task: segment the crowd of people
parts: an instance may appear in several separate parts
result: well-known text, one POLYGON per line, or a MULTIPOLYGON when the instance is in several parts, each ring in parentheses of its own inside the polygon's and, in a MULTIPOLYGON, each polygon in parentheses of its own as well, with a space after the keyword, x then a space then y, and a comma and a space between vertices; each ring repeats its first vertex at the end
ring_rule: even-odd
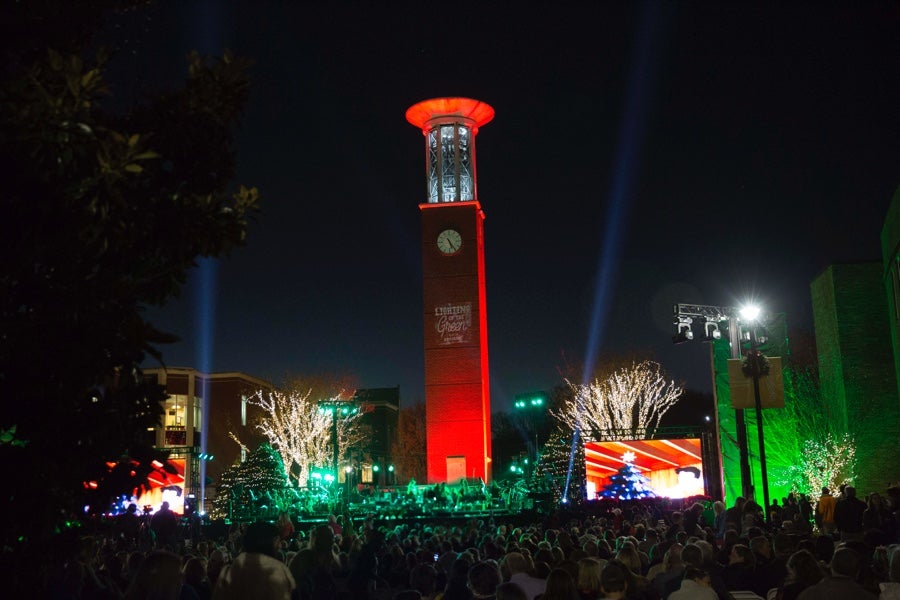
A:
POLYGON ((150 548, 116 528, 115 535, 85 536, 77 554, 61 564, 52 577, 51 598, 197 599, 246 599, 475 600, 598 600, 602 599, 667 600, 766 598, 780 600, 900 598, 900 489, 892 488, 887 499, 874 492, 863 501, 849 485, 833 495, 826 488, 815 503, 791 495, 764 511, 755 501, 738 498, 729 508, 720 502, 694 502, 679 506, 663 499, 604 502, 543 516, 532 523, 509 517, 440 522, 436 520, 378 521, 374 515, 357 522, 340 516, 310 527, 296 526, 285 513, 276 521, 235 525, 217 539, 158 537, 150 548))

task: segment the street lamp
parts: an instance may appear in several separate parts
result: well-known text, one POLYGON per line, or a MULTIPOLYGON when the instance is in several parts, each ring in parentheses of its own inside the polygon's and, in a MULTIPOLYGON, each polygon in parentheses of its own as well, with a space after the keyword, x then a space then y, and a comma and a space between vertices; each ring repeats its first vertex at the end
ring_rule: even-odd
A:
POLYGON ((339 445, 338 422, 338 418, 346 418, 356 414, 359 410, 357 405, 351 400, 343 400, 338 397, 317 402, 320 411, 330 414, 332 418, 331 427, 331 440, 333 449, 332 460, 332 469, 334 473, 338 473, 339 465, 339 445))
POLYGON ((548 398, 546 392, 533 392, 531 393, 515 395, 514 407, 523 413, 528 413, 534 416, 529 420, 534 436, 534 457, 536 466, 538 459, 538 421, 545 413, 548 402, 548 398))
POLYGON ((759 454, 763 492, 764 508, 766 521, 770 521, 769 506, 769 494, 767 472, 767 466, 765 450, 761 400, 759 385, 759 378, 768 374, 768 366, 763 355, 757 348, 757 336, 756 327, 760 312, 759 308, 751 305, 741 309, 741 315, 750 325, 750 348, 746 356, 745 373, 752 377, 758 434, 759 454))
MULTIPOLYGON (((741 329, 739 312, 736 308, 682 303, 676 303, 674 307, 674 323, 676 327, 676 334, 672 339, 675 344, 683 343, 694 339, 692 328, 693 320, 704 323, 704 336, 698 341, 711 342, 721 339, 720 323, 725 322, 728 326, 731 357, 736 359, 741 357, 741 329)), ((741 495, 746 498, 752 497, 752 488, 746 426, 743 409, 735 409, 735 423, 741 480, 741 495)), ((718 459, 716 484, 723 498, 725 494, 722 467, 722 448, 718 405, 715 405, 713 437, 716 448, 715 455, 718 459)), ((714 364, 714 354, 711 348, 710 353, 711 360, 714 364)))

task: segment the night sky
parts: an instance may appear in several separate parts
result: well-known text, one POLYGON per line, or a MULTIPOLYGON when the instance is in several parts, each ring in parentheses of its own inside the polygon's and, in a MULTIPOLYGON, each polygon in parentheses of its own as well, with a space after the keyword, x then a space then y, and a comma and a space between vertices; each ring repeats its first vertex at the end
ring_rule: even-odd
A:
POLYGON ((528 5, 507 9, 452 3, 340 7, 251 2, 166 2, 128 14, 111 34, 125 40, 117 69, 130 75, 117 89, 129 95, 180 83, 189 49, 218 55, 225 47, 253 60, 251 98, 238 138, 239 182, 261 188, 264 212, 250 230, 247 246, 196 271, 179 300, 148 314, 157 325, 184 338, 163 350, 166 364, 210 371, 239 371, 278 383, 287 375, 351 374, 361 387, 400 386, 404 404, 424 399, 420 220, 418 204, 425 200, 424 138, 403 116, 419 100, 442 96, 469 96, 493 105, 497 117, 477 135, 478 196, 484 210, 492 400, 495 410, 508 408, 515 394, 555 386, 564 361, 577 363, 593 352, 636 353, 659 361, 669 376, 700 392, 711 388, 707 348, 699 343, 672 346, 672 304, 679 301, 732 306, 753 298, 773 312, 783 312, 799 340, 812 329, 810 281, 830 263, 880 259, 880 230, 900 177, 900 3, 701 3, 528 5))

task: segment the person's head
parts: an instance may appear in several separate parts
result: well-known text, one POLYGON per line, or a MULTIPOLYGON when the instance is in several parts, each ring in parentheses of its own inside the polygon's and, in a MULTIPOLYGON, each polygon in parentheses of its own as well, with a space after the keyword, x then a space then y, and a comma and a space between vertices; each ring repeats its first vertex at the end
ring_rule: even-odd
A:
POLYGON ((621 562, 634 574, 640 574, 642 570, 642 564, 640 556, 632 544, 624 544, 616 555, 616 560, 621 562))
POLYGON ((771 547, 768 538, 763 535, 754 537, 750 540, 749 547, 753 553, 764 558, 771 558, 771 547))
POLYGON ((822 494, 823 496, 830 495, 830 491, 828 487, 823 487, 822 490, 822 494))
POLYGON ((598 559, 590 557, 581 559, 578 563, 578 576, 576 581, 576 585, 579 590, 583 592, 592 591, 600 591, 601 582, 602 564, 598 559))
POLYGON ((161 505, 161 509, 162 511, 167 510, 170 508, 170 505, 168 501, 164 501, 161 505))
POLYGON ((192 585, 201 584, 207 577, 207 565, 206 560, 196 557, 192 557, 185 562, 183 569, 183 573, 185 582, 192 585))
POLYGON ((280 544, 280 534, 278 528, 273 524, 266 522, 256 522, 249 525, 244 533, 242 547, 244 552, 265 554, 274 557, 276 557, 280 544))
POLYGON ((844 492, 845 496, 849 498, 855 498, 856 496, 856 488, 852 486, 849 486, 845 487, 844 492))
POLYGON ((151 551, 142 562, 125 595, 126 600, 145 600, 163 598, 175 600, 180 592, 182 583, 181 560, 176 554, 166 551, 151 551))
POLYGON ((528 563, 524 555, 519 552, 508 552, 501 562, 501 570, 505 576, 510 576, 519 573, 527 573, 529 569, 528 563))
POLYGON ((793 582, 800 582, 808 586, 818 583, 822 578, 824 574, 818 562, 812 553, 806 550, 801 550, 792 554, 788 560, 786 565, 788 572, 788 579, 793 582))
POLYGON ((627 587, 627 580, 625 571, 618 563, 610 563, 605 566, 601 573, 601 587, 603 592, 608 595, 625 592, 627 587))
POLYGON ((720 501, 715 501, 713 504, 713 510, 716 515, 719 515, 725 512, 726 508, 724 502, 720 501))
POLYGON ((559 568, 553 568, 547 578, 544 598, 553 599, 578 598, 578 593, 574 579, 567 570, 559 568))
POLYGON ((665 553, 663 559, 663 566, 666 571, 668 571, 678 567, 682 564, 682 560, 681 556, 683 548, 680 544, 673 544, 665 553))
POLYGON ((732 548, 729 558, 729 564, 741 564, 751 569, 755 568, 756 561, 753 553, 748 546, 740 544, 735 544, 732 548))
POLYGON ((437 575, 435 568, 430 564, 419 564, 411 568, 409 582, 410 588, 417 590, 424 597, 430 597, 435 590, 435 586, 437 575))
POLYGON ((858 552, 850 548, 844 547, 840 547, 834 551, 830 565, 832 576, 850 577, 848 578, 855 579, 859 573, 862 565, 862 560, 858 552))
POLYGON ((682 549, 681 556, 682 561, 686 566, 690 566, 698 568, 702 567, 703 563, 703 554, 701 548, 695 544, 688 544, 682 549))
POLYGON ((502 579, 499 568, 495 562, 489 560, 476 563, 469 569, 467 579, 469 589, 475 598, 486 598, 494 596, 497 587, 502 581, 502 579))
POLYGON ((774 537, 772 541, 772 548, 775 555, 782 557, 788 556, 793 553, 795 546, 793 538, 785 533, 779 532, 774 537))

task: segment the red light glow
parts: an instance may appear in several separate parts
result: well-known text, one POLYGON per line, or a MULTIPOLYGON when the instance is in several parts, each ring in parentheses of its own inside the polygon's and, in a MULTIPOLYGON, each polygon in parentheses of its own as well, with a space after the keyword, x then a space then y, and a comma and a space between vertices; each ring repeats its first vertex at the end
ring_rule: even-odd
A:
POLYGON ((489 122, 494 118, 495 112, 491 106, 483 102, 468 98, 449 97, 425 100, 414 105, 407 110, 405 115, 408 122, 424 131, 430 129, 429 122, 440 117, 459 117, 474 122, 475 129, 489 122))

